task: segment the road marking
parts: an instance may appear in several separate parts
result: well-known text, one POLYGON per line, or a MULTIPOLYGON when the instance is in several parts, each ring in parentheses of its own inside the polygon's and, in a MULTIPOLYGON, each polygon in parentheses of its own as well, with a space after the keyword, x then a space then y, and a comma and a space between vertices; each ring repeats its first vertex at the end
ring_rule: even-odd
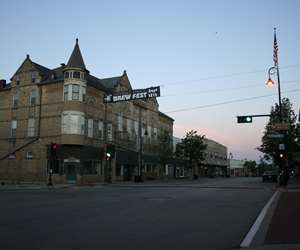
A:
POLYGON ((249 247, 252 242, 254 237, 259 229, 264 218, 265 217, 270 206, 279 193, 277 190, 269 200, 262 210, 254 223, 244 239, 243 240, 240 245, 240 247, 249 247))

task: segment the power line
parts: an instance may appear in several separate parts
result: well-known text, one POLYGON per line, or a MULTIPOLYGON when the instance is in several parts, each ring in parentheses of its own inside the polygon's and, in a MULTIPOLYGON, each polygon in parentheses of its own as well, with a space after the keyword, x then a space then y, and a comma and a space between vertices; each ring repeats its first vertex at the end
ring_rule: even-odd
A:
MULTIPOLYGON (((170 83, 161 84, 160 86, 164 87, 167 86, 177 85, 190 83, 196 83, 200 81, 211 80, 215 79, 219 79, 228 78, 236 76, 252 74, 266 72, 265 68, 264 70, 257 70, 241 72, 229 74, 219 75, 212 76, 201 78, 195 80, 187 81, 169 82, 170 83)), ((290 65, 283 67, 279 68, 283 70, 285 69, 296 68, 300 67, 300 64, 296 64, 294 65, 290 65)))
MULTIPOLYGON (((247 98, 233 100, 222 102, 211 104, 204 105, 187 108, 186 108, 175 110, 164 112, 167 113, 176 113, 180 112, 189 111, 206 108, 218 106, 224 105, 241 102, 258 99, 264 98, 277 95, 278 94, 267 94, 269 95, 264 95, 251 97, 247 98)), ((300 89, 293 89, 295 90, 284 91, 283 93, 297 92, 300 91, 300 89)))
MULTIPOLYGON (((171 97, 182 96, 183 94, 188 95, 197 95, 209 93, 223 92, 235 90, 245 89, 255 87, 266 87, 260 83, 261 84, 244 85, 246 86, 235 87, 223 88, 217 89, 205 90, 194 92, 196 91, 190 92, 180 92, 180 94, 166 95, 160 96, 163 98, 167 97, 171 97)), ((285 81, 284 83, 291 83, 300 82, 300 80, 293 80, 289 81, 285 81)))

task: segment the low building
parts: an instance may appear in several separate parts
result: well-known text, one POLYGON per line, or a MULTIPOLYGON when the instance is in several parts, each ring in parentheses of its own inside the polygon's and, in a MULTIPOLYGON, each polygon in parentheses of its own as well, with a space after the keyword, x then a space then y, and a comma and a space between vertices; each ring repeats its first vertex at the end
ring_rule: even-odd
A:
POLYGON ((159 111, 159 106, 156 98, 114 103, 107 103, 103 101, 107 95, 132 91, 132 87, 125 70, 120 76, 108 78, 99 78, 92 75, 86 67, 77 40, 75 46, 67 64, 61 64, 58 68, 50 69, 35 62, 27 55, 24 61, 11 78, 11 82, 0 81, 0 180, 15 182, 47 182, 50 172, 54 183, 74 182, 78 183, 117 180, 133 180, 135 175, 159 173, 159 162, 157 149, 159 133, 164 130, 173 135, 173 119, 159 111), (107 148, 112 150, 110 158, 106 156, 107 148))
MULTIPOLYGON (((188 161, 177 162, 179 175, 186 176, 225 176, 229 174, 229 162, 227 158, 227 147, 215 141, 210 139, 204 138, 204 143, 208 146, 203 153, 204 159, 198 166, 193 166, 193 170, 188 169, 188 161)), ((176 144, 181 142, 181 140, 175 139, 176 144)))
POLYGON ((247 176, 247 170, 244 166, 245 161, 244 160, 230 159, 230 174, 231 176, 242 177, 247 176))

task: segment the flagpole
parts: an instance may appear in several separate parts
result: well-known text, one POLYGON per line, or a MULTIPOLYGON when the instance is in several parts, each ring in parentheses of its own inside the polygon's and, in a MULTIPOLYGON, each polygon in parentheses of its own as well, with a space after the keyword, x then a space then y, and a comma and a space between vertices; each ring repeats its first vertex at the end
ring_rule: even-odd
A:
MULTIPOLYGON (((282 104, 281 95, 280 78, 279 67, 278 58, 278 54, 276 54, 277 58, 276 64, 275 65, 277 74, 278 90, 279 106, 280 122, 284 121, 283 120, 282 111, 282 104)), ((274 27, 274 41, 276 41, 276 46, 278 46, 277 44, 276 31, 276 27, 274 27)), ((278 51, 275 52, 278 53, 278 51)))

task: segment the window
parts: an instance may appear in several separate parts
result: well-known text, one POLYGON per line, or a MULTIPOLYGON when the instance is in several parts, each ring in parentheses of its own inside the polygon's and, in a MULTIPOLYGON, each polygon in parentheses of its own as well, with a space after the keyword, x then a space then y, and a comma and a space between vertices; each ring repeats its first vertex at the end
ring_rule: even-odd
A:
POLYGON ((62 117, 62 134, 75 134, 84 135, 85 122, 85 118, 84 113, 77 111, 64 111, 62 117))
POLYGON ((129 137, 131 137, 132 127, 132 120, 128 119, 127 120, 127 130, 129 137))
POLYGON ((65 72, 64 74, 64 78, 67 79, 71 76, 70 75, 69 72, 65 72))
POLYGON ((16 137, 17 122, 17 120, 12 120, 11 123, 11 137, 16 137))
POLYGON ((17 92, 14 96, 13 94, 13 98, 12 103, 13 108, 16 108, 18 105, 19 96, 17 92))
POLYGON ((26 152, 26 159, 33 159, 33 153, 31 151, 27 151, 29 152, 26 152))
POLYGON ((18 75, 17 74, 15 79, 16 81, 16 85, 19 85, 20 83, 20 76, 18 75))
POLYGON ((122 113, 118 113, 118 131, 122 131, 123 129, 123 120, 122 113))
POLYGON ((88 137, 92 138, 93 136, 93 119, 88 119, 88 137))
POLYGON ((135 135, 138 135, 139 125, 137 121, 134 121, 134 127, 135 135))
POLYGON ((29 118, 28 121, 27 132, 27 136, 29 137, 33 137, 35 133, 35 119, 33 118, 29 118))
POLYGON ((156 141, 158 136, 157 129, 158 128, 153 128, 154 141, 155 140, 156 141))
POLYGON ((79 100, 79 85, 74 85, 76 84, 72 85, 72 100, 79 100))
POLYGON ((107 137, 108 141, 112 141, 113 140, 113 136, 112 132, 114 132, 112 130, 113 128, 111 123, 108 123, 107 126, 107 137))
POLYGON ((98 126, 99 138, 102 139, 103 139, 103 134, 104 136, 103 131, 104 129, 103 122, 101 121, 98 122, 98 126))
POLYGON ((79 71, 75 71, 74 73, 73 71, 73 78, 77 78, 80 79, 80 72, 79 71))
POLYGON ((96 175, 97 173, 98 162, 96 161, 89 160, 84 162, 83 163, 83 167, 81 169, 81 174, 84 175, 96 175))
POLYGON ((38 73, 39 72, 33 71, 31 74, 31 79, 32 83, 35 83, 37 81, 38 73))
POLYGON ((72 100, 85 101, 86 89, 86 87, 78 84, 68 84, 64 85, 64 101, 72 100))
POLYGON ((36 104, 37 92, 36 90, 32 90, 30 93, 30 105, 35 105, 36 104))
POLYGON ((65 85, 64 88, 64 101, 68 100, 68 93, 69 85, 65 85))
POLYGON ((82 101, 85 102, 86 92, 86 87, 82 86, 81 85, 82 93, 82 101))

